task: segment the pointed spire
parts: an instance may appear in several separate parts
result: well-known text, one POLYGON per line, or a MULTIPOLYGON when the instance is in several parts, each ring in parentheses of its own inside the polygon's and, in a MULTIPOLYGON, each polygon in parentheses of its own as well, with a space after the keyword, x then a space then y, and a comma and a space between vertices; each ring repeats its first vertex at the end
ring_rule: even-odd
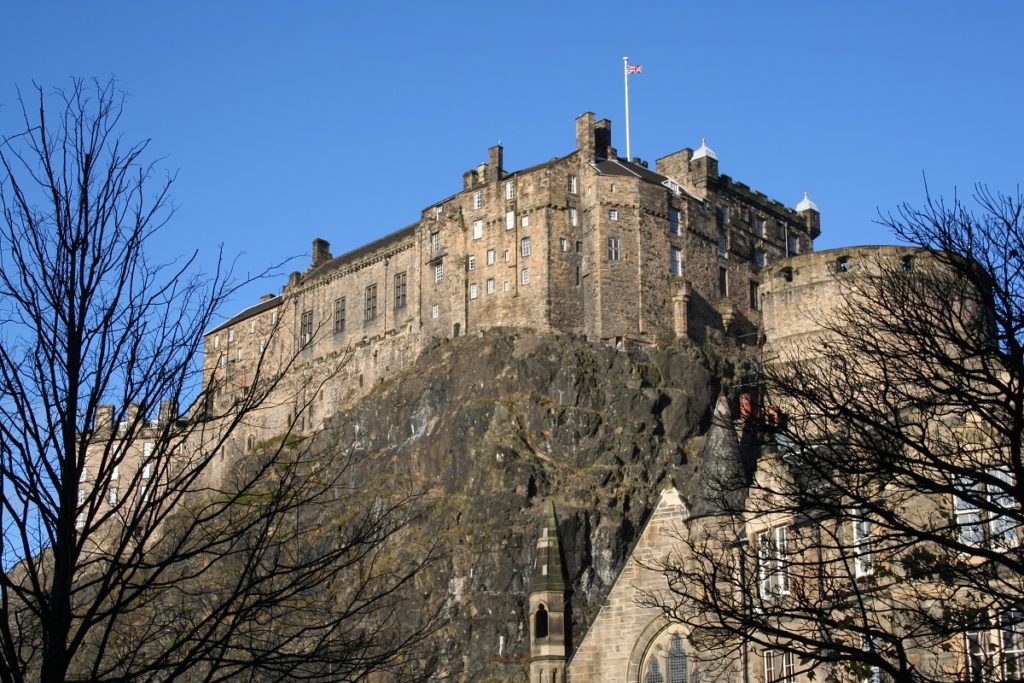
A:
POLYGON ((806 210, 811 210, 818 211, 818 207, 814 202, 810 200, 807 192, 804 192, 803 198, 796 206, 796 212, 802 212, 806 210))
POLYGON ((541 525, 537 543, 537 553, 535 566, 530 589, 530 593, 542 591, 568 591, 562 560, 558 526, 554 503, 549 500, 546 505, 545 514, 541 525))
POLYGON ((700 147, 695 151, 692 157, 693 160, 705 157, 712 159, 717 160, 717 155, 712 149, 707 146, 705 138, 702 138, 700 147))

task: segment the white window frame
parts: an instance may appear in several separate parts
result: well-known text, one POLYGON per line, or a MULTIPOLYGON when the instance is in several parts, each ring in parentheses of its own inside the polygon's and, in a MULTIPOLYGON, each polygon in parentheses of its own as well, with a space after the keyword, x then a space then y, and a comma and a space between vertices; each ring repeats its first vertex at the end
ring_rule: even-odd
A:
POLYGON ((486 265, 490 266, 495 264, 496 258, 496 253, 494 249, 488 249, 486 253, 486 265))
POLYGON ((471 283, 469 287, 469 296, 471 300, 478 298, 478 285, 475 283, 471 283))
POLYGON ((531 239, 529 237, 525 237, 520 240, 521 252, 521 256, 525 258, 530 256, 532 251, 531 243, 531 239))
POLYGON ((575 208, 568 208, 569 225, 574 227, 578 226, 578 210, 575 208))
POLYGON ((851 525, 852 531, 851 536, 853 544, 855 578, 862 578, 874 574, 874 566, 872 558, 872 548, 873 522, 863 509, 853 509, 851 513, 851 525))
POLYGON ((441 251, 441 235, 439 231, 431 232, 429 238, 430 250, 431 253, 436 253, 441 251))
POLYGON ((439 305, 437 304, 432 304, 431 309, 431 315, 432 319, 435 319, 439 317, 439 305))
POLYGON ((525 228, 529 227, 530 223, 529 215, 525 215, 521 217, 520 222, 521 227, 525 228))
POLYGON ((682 262, 683 258, 681 248, 672 246, 670 249, 670 271, 673 276, 682 276, 683 272, 682 262))
POLYGON ((483 197, 481 191, 477 191, 473 193, 473 209, 479 209, 483 208, 483 197))
POLYGON ((670 207, 668 220, 669 224, 669 233, 675 235, 680 235, 682 234, 680 218, 680 210, 670 207))
POLYGON ((473 222, 473 240, 481 240, 483 236, 483 221, 478 219, 473 222))
POLYGON ((529 269, 524 267, 521 271, 521 285, 529 285, 529 269))
POLYGON ((443 263, 444 262, 440 261, 435 264, 434 279, 435 284, 443 283, 444 275, 443 263))
POLYGON ((507 263, 511 261, 511 250, 505 248, 504 253, 504 263, 505 261, 507 263))
MULTIPOLYGON (((969 500, 958 495, 954 494, 953 499, 954 514, 958 541, 963 544, 973 546, 981 545, 984 541, 984 528, 981 510, 977 505, 969 500)), ((967 477, 958 477, 956 481, 956 487, 968 495, 978 498, 982 495, 980 483, 967 477)))
POLYGON ((576 175, 571 174, 568 178, 568 192, 571 194, 578 194, 578 179, 576 175))
POLYGON ((513 230, 515 226, 515 211, 507 211, 505 215, 505 230, 513 230))
POLYGON ((610 221, 618 221, 619 215, 617 209, 608 209, 607 215, 610 221))
POLYGON ((568 240, 565 238, 559 238, 559 247, 560 251, 564 252, 568 252, 568 240))
POLYGON ((621 240, 618 238, 612 237, 607 239, 607 261, 617 261, 622 260, 621 240))
POLYGON ((786 558, 788 553, 788 526, 783 525, 758 533, 757 538, 757 548, 759 593, 762 599, 768 600, 777 595, 787 595, 790 591, 790 579, 788 565, 786 558))
POLYGON ((506 181, 505 186, 505 196, 506 200, 514 199, 515 195, 515 185, 513 181, 506 181))
POLYGON ((472 255, 467 257, 467 271, 474 271, 476 268, 476 257, 472 255))
POLYGON ((487 294, 493 294, 495 290, 495 278, 488 278, 486 281, 486 285, 485 289, 487 294))

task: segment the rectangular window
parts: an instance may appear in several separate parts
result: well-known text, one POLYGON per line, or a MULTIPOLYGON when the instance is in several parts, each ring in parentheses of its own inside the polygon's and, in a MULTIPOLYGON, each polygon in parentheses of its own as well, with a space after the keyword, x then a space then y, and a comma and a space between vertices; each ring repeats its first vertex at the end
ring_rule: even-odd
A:
POLYGON ((256 323, 255 319, 250 322, 250 333, 255 333, 256 329, 256 323))
POLYGON ((394 309, 400 309, 405 307, 407 303, 407 277, 405 271, 395 274, 394 283, 394 309))
POLYGON ((790 683, 795 680, 795 662, 792 653, 770 650, 766 650, 763 655, 765 673, 764 680, 768 683, 790 683))
POLYGON ((440 252, 441 248, 441 237, 439 232, 434 232, 430 234, 430 250, 432 254, 440 252))
POLYGON ((312 310, 308 310, 301 313, 300 326, 300 341, 303 346, 307 345, 311 342, 313 333, 313 314, 312 310))
POLYGON ((233 342, 235 338, 235 333, 234 329, 230 329, 228 333, 228 342, 233 342))
POLYGON ((799 254, 799 245, 797 237, 793 235, 789 235, 787 239, 787 256, 791 256, 799 254))
POLYGON ((766 257, 766 253, 764 250, 756 249, 754 251, 754 259, 755 263, 758 268, 765 268, 767 261, 766 257))
POLYGON ((529 227, 530 223, 529 216, 522 216, 520 222, 521 227, 525 228, 529 227))
POLYGON ((570 194, 577 194, 578 189, 577 176, 575 175, 569 175, 568 180, 568 190, 570 194))
POLYGON ((1017 610, 1009 610, 1000 615, 1000 642, 1002 650, 1002 659, 1003 679, 1007 681, 1019 680, 1024 677, 1024 612, 1017 610))
POLYGON ((365 291, 365 312, 364 321, 370 321, 376 319, 377 307, 377 285, 375 284, 367 287, 365 291))
POLYGON ((609 261, 616 261, 621 259, 621 249, 620 240, 617 238, 609 238, 607 241, 607 257, 609 261))
POLYGON ((855 575, 858 578, 868 576, 874 573, 872 558, 872 521, 864 510, 858 509, 852 511, 852 533, 855 575))
POLYGON ((531 252, 531 241, 529 237, 521 238, 521 254, 524 258, 530 256, 531 252))
POLYGON ((486 281, 486 294, 493 294, 495 290, 495 282, 494 278, 488 278, 486 281))
POLYGON ((503 291, 506 292, 510 291, 510 284, 508 280, 504 280, 506 281, 503 281, 503 291))
POLYGON ((483 220, 475 220, 473 223, 473 239, 478 240, 482 239, 483 235, 483 220))
POLYGON ((483 206, 483 197, 481 191, 477 191, 473 193, 473 209, 481 209, 483 206))
POLYGON ((579 266, 576 266, 575 271, 575 286, 581 286, 581 270, 579 266))
POLYGON ((680 218, 680 214, 678 209, 669 209, 669 230, 670 234, 677 235, 681 235, 680 218))
POLYGON ((573 208, 569 208, 568 213, 569 225, 574 227, 578 225, 578 213, 577 209, 573 208))
POLYGON ((475 256, 467 256, 467 271, 474 271, 476 267, 476 260, 475 256))
POLYGON ((515 225, 515 215, 514 211, 507 211, 505 215, 505 229, 510 230, 514 229, 515 225))
POLYGON ((724 232, 720 231, 718 234, 717 247, 718 256, 725 259, 728 255, 728 235, 724 232))
POLYGON ((977 481, 967 477, 958 477, 955 486, 960 495, 954 495, 954 510, 959 542, 968 545, 980 545, 983 539, 982 517, 978 502, 981 496, 981 487, 977 481))
POLYGON ((435 319, 439 317, 439 305, 434 303, 431 307, 431 317, 435 319))
POLYGON ((505 251, 504 249, 504 261, 507 263, 511 261, 511 254, 510 250, 506 249, 505 251))
POLYGON ((435 219, 436 218, 440 218, 443 212, 443 205, 439 205, 434 208, 435 219))
POLYGON ((789 593, 790 583, 786 557, 788 550, 788 527, 782 526, 760 533, 757 537, 758 571, 759 589, 762 599, 769 599, 775 595, 784 595, 789 593))
POLYGON ((755 235, 760 238, 766 238, 765 227, 766 221, 762 218, 755 218, 755 235))
POLYGON ((218 334, 214 339, 214 349, 219 349, 220 341, 220 337, 218 334))
POLYGON ((1010 515, 1000 514, 999 510, 1013 511, 1017 506, 1013 495, 1010 491, 1013 484, 1012 477, 1007 468, 998 468, 988 472, 999 483, 987 485, 987 496, 988 502, 992 507, 992 511, 989 516, 989 531, 994 547, 1001 548, 1007 548, 1016 544, 1017 540, 1016 524, 1010 515))
POLYGON ((507 181, 505 184, 505 197, 508 201, 515 197, 515 187, 513 181, 507 181))
POLYGON ((751 310, 759 310, 759 283, 755 281, 751 280, 749 284, 749 292, 750 298, 749 303, 751 310))
POLYGON ((118 503, 119 495, 119 491, 117 487, 112 487, 108 489, 109 502, 111 505, 115 505, 118 503))
POLYGON ((670 271, 672 275, 678 276, 682 276, 682 249, 675 247, 670 247, 670 271))
POLYGON ((728 272, 726 268, 720 265, 719 270, 719 292, 721 296, 728 296, 729 292, 728 281, 728 272))
POLYGON ((469 289, 469 295, 470 299, 478 299, 478 287, 476 283, 471 283, 469 289))
POLYGON ((529 269, 524 267, 521 271, 521 284, 526 285, 529 283, 529 269))
POLYGON ((576 253, 582 253, 583 247, 583 242, 581 241, 576 241, 575 247, 576 251, 576 253))
POLYGON ((335 300, 334 311, 334 333, 337 334, 344 332, 346 319, 346 300, 344 296, 335 300))
POLYGON ((439 262, 435 264, 434 278, 435 284, 439 284, 443 282, 444 276, 443 262, 439 262))
POLYGON ((611 221, 618 221, 618 213, 617 209, 608 209, 608 219, 611 221))
POLYGON ((719 207, 717 210, 716 215, 719 226, 729 225, 730 221, 730 213, 728 207, 719 207))
POLYGON ((141 476, 142 479, 150 479, 152 472, 152 465, 148 463, 143 465, 141 476))
POLYGON ((568 252, 568 240, 564 238, 559 238, 559 247, 560 251, 564 252, 568 252))
POLYGON ((494 249, 488 249, 486 253, 486 264, 489 266, 495 264, 496 258, 496 254, 494 249))

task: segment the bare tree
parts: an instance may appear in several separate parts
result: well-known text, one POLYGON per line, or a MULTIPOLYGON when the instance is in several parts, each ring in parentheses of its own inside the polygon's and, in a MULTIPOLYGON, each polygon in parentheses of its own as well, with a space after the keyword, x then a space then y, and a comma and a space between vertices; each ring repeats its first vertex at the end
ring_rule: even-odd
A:
POLYGON ((838 307, 814 318, 820 334, 782 352, 769 346, 757 382, 771 408, 747 425, 762 441, 756 474, 734 470, 706 485, 717 492, 719 515, 692 522, 680 536, 678 554, 661 565, 669 582, 669 591, 646 596, 672 618, 693 626, 696 641, 709 653, 767 652, 766 661, 786 659, 794 668, 847 680, 952 681, 1020 680, 1024 675, 1024 451, 1024 199, 1019 193, 1004 195, 978 186, 971 202, 929 199, 922 209, 905 205, 882 218, 900 240, 917 249, 835 268, 838 307))
POLYGON ((234 288, 230 271, 219 267, 208 277, 197 272, 195 257, 167 262, 153 261, 145 246, 173 215, 168 196, 174 177, 161 178, 146 157, 147 143, 127 144, 117 134, 125 100, 113 84, 74 82, 69 89, 18 96, 25 130, 0 139, 2 223, 0 227, 0 476, 1 484, 0 681, 277 679, 288 676, 311 680, 357 680, 379 671, 414 680, 425 675, 425 640, 436 625, 436 614, 412 615, 404 608, 434 550, 410 542, 405 531, 420 516, 422 496, 398 479, 375 484, 366 467, 329 434, 274 433, 238 459, 235 435, 269 401, 284 400, 281 378, 293 369, 294 351, 280 328, 243 385, 231 385, 200 367, 203 335, 234 288), (176 406, 192 405, 184 416, 176 406))

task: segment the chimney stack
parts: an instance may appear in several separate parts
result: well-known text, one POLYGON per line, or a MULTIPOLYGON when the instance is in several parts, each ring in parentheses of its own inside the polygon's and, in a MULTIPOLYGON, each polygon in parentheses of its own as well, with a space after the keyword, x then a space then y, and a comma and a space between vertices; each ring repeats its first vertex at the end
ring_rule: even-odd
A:
POLYGON ((329 248, 329 242, 320 238, 315 238, 312 244, 312 262, 311 267, 315 268, 329 261, 332 257, 329 248))

